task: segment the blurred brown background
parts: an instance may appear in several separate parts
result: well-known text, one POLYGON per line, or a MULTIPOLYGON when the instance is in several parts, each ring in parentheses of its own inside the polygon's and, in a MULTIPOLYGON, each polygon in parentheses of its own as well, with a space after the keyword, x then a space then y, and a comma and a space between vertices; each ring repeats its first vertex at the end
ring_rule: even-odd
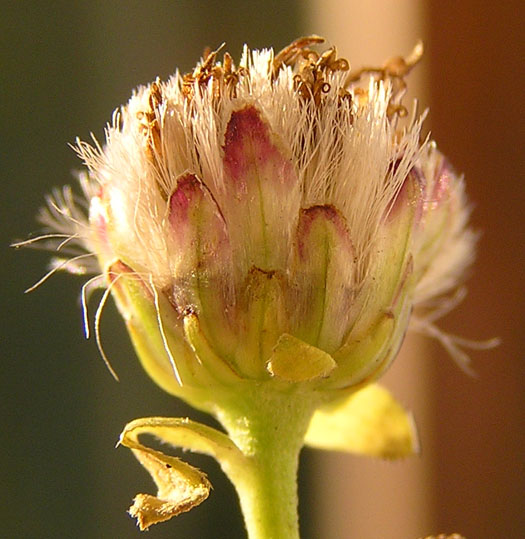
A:
MULTIPOLYGON (((44 2, 1 2, 1 167, 4 192, 0 216, 4 252, 2 270, 1 402, 2 406, 0 493, 1 536, 19 538, 77 537, 92 538, 139 537, 139 532, 125 512, 134 493, 151 490, 150 480, 126 450, 112 448, 123 425, 133 418, 150 415, 198 415, 158 390, 141 371, 113 308, 108 308, 101 326, 107 350, 122 380, 117 385, 106 372, 93 343, 83 341, 77 298, 81 281, 58 275, 28 297, 21 292, 40 277, 48 257, 44 253, 8 250, 8 243, 38 229, 33 219, 46 191, 71 181, 70 171, 80 165, 66 144, 93 131, 99 139, 114 108, 127 100, 132 88, 157 76, 166 77, 177 67, 188 70, 206 46, 225 42, 236 56, 245 40, 253 47, 281 47, 300 34, 324 33, 354 64, 380 62, 393 53, 408 53, 416 37, 424 37, 427 53, 413 81, 431 111, 427 125, 443 151, 467 178, 475 228, 484 230, 466 301, 443 322, 450 331, 472 338, 502 337, 503 343, 497 350, 472 353, 478 378, 467 378, 437 345, 411 341, 387 377, 396 395, 414 411, 421 433, 422 457, 395 464, 304 451, 301 479, 302 529, 304 539, 414 539, 425 534, 460 531, 470 539, 517 538, 525 536, 525 440, 523 262, 525 257, 522 227, 524 198, 523 117, 523 10, 521 2, 423 1, 322 2, 229 0, 222 2, 185 0, 44 2)), ((230 539, 244 536, 234 493, 212 460, 197 457, 193 461, 208 472, 215 488, 209 500, 195 510, 149 532, 148 537, 168 537, 230 539)))

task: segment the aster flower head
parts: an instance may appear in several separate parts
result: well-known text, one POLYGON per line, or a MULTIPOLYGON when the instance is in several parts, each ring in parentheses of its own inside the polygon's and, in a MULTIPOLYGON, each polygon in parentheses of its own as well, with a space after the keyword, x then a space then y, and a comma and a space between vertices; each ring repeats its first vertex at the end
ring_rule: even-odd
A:
POLYGON ((473 255, 475 236, 467 227, 468 213, 462 181, 431 141, 421 137, 422 116, 407 111, 402 102, 406 76, 423 52, 419 44, 408 58, 394 58, 381 68, 351 71, 348 61, 338 57, 334 46, 322 54, 313 49, 323 39, 313 36, 295 41, 280 52, 245 50, 238 65, 228 53, 208 51, 192 72, 140 87, 107 127, 105 146, 77 142, 77 150, 89 169, 80 178, 90 216, 85 216, 68 191, 51 199, 42 220, 54 230, 71 238, 66 244, 96 255, 96 269, 81 256, 55 265, 69 270, 94 273, 116 300, 146 372, 165 390, 218 417, 231 437, 191 423, 155 418, 130 424, 121 438, 151 471, 159 486, 159 498, 136 501, 133 511, 144 526, 161 519, 158 503, 172 503, 170 516, 188 508, 207 496, 206 482, 198 472, 170 459, 188 489, 168 488, 159 475, 169 458, 139 445, 137 435, 149 431, 172 442, 215 455, 236 486, 241 469, 260 447, 245 432, 257 431, 276 412, 294 426, 290 452, 305 441, 312 445, 394 457, 413 452, 416 445, 411 421, 386 392, 370 384, 383 373, 397 353, 414 312, 416 327, 443 339, 455 353, 461 354, 454 342, 434 328, 432 315, 443 297, 455 290, 473 255), (375 447, 364 440, 381 416, 399 428, 396 435, 386 428, 375 447), (365 425, 364 408, 373 419, 365 425))

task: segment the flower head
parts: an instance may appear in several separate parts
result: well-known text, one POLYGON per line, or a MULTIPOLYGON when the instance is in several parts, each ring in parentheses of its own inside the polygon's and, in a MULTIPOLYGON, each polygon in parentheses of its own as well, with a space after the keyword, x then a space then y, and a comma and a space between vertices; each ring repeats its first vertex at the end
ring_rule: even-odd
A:
MULTIPOLYGON (((89 169, 80 177, 90 217, 85 217, 68 191, 52 200, 42 220, 58 233, 71 235, 66 247, 79 247, 94 255, 108 291, 112 292, 124 317, 136 349, 148 373, 166 390, 219 417, 245 385, 274 393, 301 394, 314 407, 357 390, 381 375, 396 355, 408 327, 412 311, 426 309, 427 317, 416 319, 419 328, 440 337, 427 309, 436 309, 440 300, 455 289, 472 258, 475 236, 467 227, 468 213, 462 181, 432 143, 421 136, 422 117, 408 116, 402 101, 406 75, 422 54, 420 44, 408 58, 395 58, 381 68, 353 72, 334 47, 321 54, 311 48, 323 40, 314 36, 297 40, 276 55, 272 50, 251 51, 246 47, 238 66, 228 53, 208 52, 192 72, 140 87, 107 127, 104 147, 78 142, 77 150, 89 169)), ((71 270, 92 271, 82 258, 59 263, 71 270)))
MULTIPOLYGON (((52 203, 44 221, 62 232, 73 231, 75 242, 96 255, 107 286, 111 286, 138 347, 135 325, 144 325, 144 317, 155 316, 164 352, 149 366, 150 354, 139 351, 154 379, 177 394, 184 385, 198 385, 196 344, 189 337, 187 325, 198 326, 197 334, 234 376, 264 380, 274 377, 298 381, 317 377, 325 388, 347 387, 375 378, 387 367, 402 341, 412 308, 454 290, 473 253, 473 234, 466 228, 467 210, 461 181, 432 143, 421 140, 421 120, 414 116, 400 128, 400 117, 407 113, 401 102, 405 75, 420 56, 419 48, 408 58, 391 61, 375 75, 367 72, 350 73, 348 61, 337 57, 335 47, 320 55, 310 47, 322 40, 314 36, 298 40, 279 53, 245 50, 237 67, 228 53, 209 52, 192 72, 138 88, 127 105, 114 114, 103 148, 78 142, 78 150, 90 170, 81 178, 90 211, 87 222, 67 198, 52 203), (315 361, 285 360, 289 348, 300 344, 319 356, 322 367, 312 367, 315 361), (371 341, 365 354, 362 343, 365 338, 371 341)), ((69 268, 85 267, 71 262, 69 268)))

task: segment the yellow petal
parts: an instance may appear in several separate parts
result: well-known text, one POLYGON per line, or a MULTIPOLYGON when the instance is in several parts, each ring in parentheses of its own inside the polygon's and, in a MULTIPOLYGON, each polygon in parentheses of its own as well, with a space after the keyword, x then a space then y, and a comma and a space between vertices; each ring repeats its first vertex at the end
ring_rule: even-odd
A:
POLYGON ((146 529, 153 524, 167 520, 198 505, 208 497, 211 486, 205 474, 199 470, 175 457, 167 455, 147 447, 138 442, 138 437, 142 434, 150 434, 167 443, 194 451, 214 456, 227 472, 233 465, 242 466, 245 458, 235 444, 224 434, 214 429, 186 419, 153 417, 131 421, 123 430, 119 443, 131 449, 138 460, 150 474, 158 488, 157 495, 139 494, 135 497, 134 502, 129 511, 132 516, 136 517, 141 530, 146 529))
POLYGON ((391 459, 405 457, 417 453, 419 449, 417 434, 412 415, 401 407, 387 390, 375 384, 371 384, 335 403, 321 408, 313 415, 304 443, 316 448, 342 451, 391 459))
POLYGON ((286 381, 295 382, 306 381, 326 376, 334 369, 337 365, 333 358, 327 353, 296 338, 288 334, 282 334, 277 343, 267 364, 267 368, 270 373, 286 381))

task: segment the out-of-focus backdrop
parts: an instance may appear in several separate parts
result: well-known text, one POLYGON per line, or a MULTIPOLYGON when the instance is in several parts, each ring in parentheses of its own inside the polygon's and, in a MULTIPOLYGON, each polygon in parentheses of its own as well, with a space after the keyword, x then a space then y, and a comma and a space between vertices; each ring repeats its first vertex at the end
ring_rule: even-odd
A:
MULTIPOLYGON (((327 0, 127 1, 43 1, 2 2, 0 19, 1 167, 3 195, 1 212, 2 288, 0 479, 0 536, 12 538, 92 538, 139 537, 139 532, 125 512, 134 493, 153 490, 150 480, 126 448, 112 448, 124 423, 146 415, 200 416, 161 392, 141 371, 113 306, 107 307, 101 327, 106 348, 122 380, 117 385, 106 371, 93 342, 83 340, 78 296, 81 280, 59 274, 29 296, 22 292, 42 275, 49 256, 42 252, 8 249, 9 243, 39 229, 33 220, 46 192, 73 180, 70 173, 81 165, 66 143, 95 134, 99 140, 114 108, 128 100, 132 87, 192 67, 206 45, 216 46, 224 42, 236 56, 245 41, 252 47, 274 46, 277 50, 300 35, 316 32, 326 36, 354 65, 380 63, 392 54, 407 53, 419 36, 426 41, 426 56, 411 82, 432 112, 426 125, 455 166, 465 173, 474 207, 473 223, 483 231, 466 301, 443 324, 452 331, 471 338, 502 337, 503 344, 496 350, 473 353, 476 378, 466 377, 437 345, 411 340, 387 377, 398 398, 413 409, 421 432, 422 456, 396 464, 304 451, 301 472, 301 522, 303 539, 412 539, 431 533, 460 531, 470 539, 521 538, 525 532, 525 367, 523 265, 525 257, 523 234, 524 179, 523 58, 524 25, 521 2, 378 0, 364 2, 327 0)), ((190 457, 209 475, 214 487, 209 500, 196 509, 150 531, 148 537, 235 539, 245 537, 234 492, 212 459, 190 457)))

